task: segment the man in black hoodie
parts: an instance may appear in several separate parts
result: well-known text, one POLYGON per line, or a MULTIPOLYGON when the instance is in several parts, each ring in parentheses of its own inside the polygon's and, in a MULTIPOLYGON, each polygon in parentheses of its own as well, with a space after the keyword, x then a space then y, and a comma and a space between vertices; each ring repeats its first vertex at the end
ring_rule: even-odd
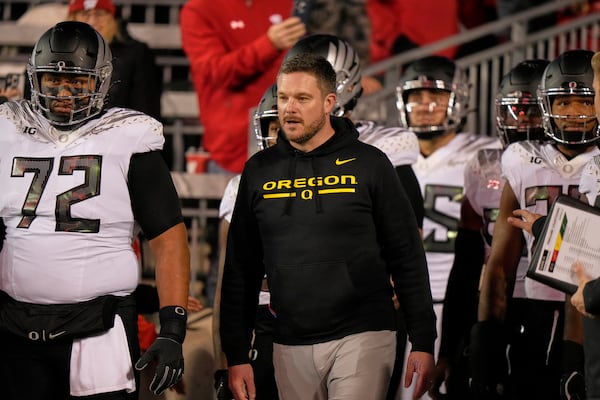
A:
POLYGON ((429 388, 433 371, 433 344, 435 336, 435 321, 424 253, 412 208, 391 164, 383 152, 358 140, 358 134, 349 120, 329 115, 336 102, 334 70, 326 59, 310 54, 303 54, 284 61, 278 76, 278 113, 282 128, 276 145, 253 156, 244 168, 228 237, 221 303, 221 337, 230 372, 229 383, 236 399, 254 398, 255 390, 248 356, 256 306, 262 278, 266 272, 271 293, 271 309, 275 316, 274 351, 275 373, 281 399, 332 399, 343 393, 351 393, 354 399, 384 399, 393 365, 396 345, 394 315, 391 293, 394 289, 404 310, 412 349, 406 370, 408 385, 416 372, 418 381, 415 397, 419 397, 429 388))

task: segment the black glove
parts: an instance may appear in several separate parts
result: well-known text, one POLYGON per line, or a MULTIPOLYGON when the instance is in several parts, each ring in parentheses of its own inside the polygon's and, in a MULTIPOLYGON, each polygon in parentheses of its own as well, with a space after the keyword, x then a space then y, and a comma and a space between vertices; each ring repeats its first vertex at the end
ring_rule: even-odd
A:
POLYGON ((486 400, 499 399, 503 398, 508 375, 508 364, 506 356, 507 345, 503 328, 501 324, 493 320, 484 321, 478 322, 472 327, 468 352, 469 362, 469 385, 475 399, 486 400))
POLYGON ((561 399, 566 400, 585 400, 586 398, 585 380, 583 372, 584 368, 584 357, 583 346, 580 344, 566 339, 563 343, 563 373, 560 380, 560 391, 561 399))
POLYGON ((142 370, 153 360, 157 361, 156 371, 152 381, 149 387, 154 394, 159 395, 169 388, 176 384, 182 377, 184 370, 184 363, 182 351, 182 345, 186 332, 187 312, 183 307, 177 306, 168 306, 162 308, 159 312, 159 317, 161 328, 160 332, 157 338, 150 347, 135 364, 136 370, 142 370))
POLYGON ((220 369, 215 372, 214 377, 214 387, 216 391, 217 400, 233 400, 234 397, 228 385, 228 370, 224 369, 220 369))

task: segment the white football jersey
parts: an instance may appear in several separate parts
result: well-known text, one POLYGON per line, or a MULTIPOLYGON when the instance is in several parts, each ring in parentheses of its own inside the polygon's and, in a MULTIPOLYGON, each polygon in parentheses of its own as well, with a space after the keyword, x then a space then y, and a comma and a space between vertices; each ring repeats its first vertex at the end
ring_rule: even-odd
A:
POLYGON ((586 165, 583 170, 580 181, 579 190, 581 194, 585 194, 590 205, 597 207, 600 207, 600 156, 594 156, 586 165))
MULTIPOLYGON (((474 211, 482 218, 483 228, 482 234, 484 239, 486 260, 489 256, 491 249, 492 237, 499 210, 501 195, 505 181, 502 177, 501 160, 503 149, 481 149, 468 163, 465 170, 464 195, 468 200, 474 211)), ((527 254, 524 254, 519 263, 514 290, 513 297, 520 298, 525 298, 525 276, 528 266, 527 254)))
POLYGON ((112 108, 100 117, 92 120, 72 131, 57 130, 32 109, 30 102, 22 101, 0 105, 0 214, 6 226, 6 239, 0 257, 0 288, 17 300, 41 304, 81 302, 104 294, 124 295, 131 293, 138 283, 138 263, 131 246, 134 229, 134 221, 127 181, 130 161, 132 154, 161 149, 164 141, 161 123, 146 115, 129 109, 112 108))
MULTIPOLYGON (((595 147, 590 151, 580 154, 569 161, 552 143, 524 142, 510 144, 502 156, 502 171, 518 199, 520 207, 546 216, 552 204, 560 194, 579 198, 579 182, 585 165, 596 155, 600 154, 599 150, 595 147)), ((564 301, 565 297, 563 293, 548 286, 527 278, 526 283, 526 293, 528 298, 543 300, 551 300, 564 301)), ((530 257, 533 237, 524 231, 530 257)))
POLYGON ((239 174, 232 177, 228 182, 225 189, 220 203, 219 210, 219 217, 225 219, 229 224, 231 220, 240 182, 241 174, 239 174))
POLYGON ((376 147, 387 155, 393 166, 407 165, 415 163, 419 154, 419 146, 417 137, 413 132, 399 127, 388 127, 380 125, 372 121, 357 121, 355 126, 359 133, 359 140, 376 147))
POLYGON ((417 177, 423 194, 425 214, 423 224, 423 238, 429 271, 431 288, 434 301, 442 301, 445 297, 447 282, 454 258, 454 246, 460 215, 460 204, 462 199, 464 184, 465 168, 468 162, 480 148, 502 148, 498 139, 475 135, 470 133, 460 133, 450 142, 427 157, 419 154, 417 162, 412 166, 417 177))

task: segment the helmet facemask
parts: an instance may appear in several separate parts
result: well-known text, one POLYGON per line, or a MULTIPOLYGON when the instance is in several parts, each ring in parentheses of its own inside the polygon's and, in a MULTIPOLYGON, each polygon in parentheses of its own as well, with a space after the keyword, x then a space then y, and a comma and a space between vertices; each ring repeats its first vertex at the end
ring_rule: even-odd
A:
POLYGON ((428 81, 426 79, 417 81, 407 82, 404 87, 398 95, 397 107, 400 112, 400 117, 402 121, 401 125, 411 130, 421 139, 427 140, 439 135, 452 131, 456 131, 462 126, 464 115, 462 108, 466 101, 467 95, 466 88, 459 88, 452 85, 449 87, 442 81, 428 81), (411 118, 411 115, 416 115, 417 112, 426 112, 431 114, 443 112, 445 116, 437 121, 417 125, 418 121, 416 116, 411 118), (416 93, 418 91, 428 91, 432 97, 441 97, 439 101, 423 102, 420 101, 414 102, 409 99, 412 93, 416 93), (443 93, 447 93, 447 103, 444 98, 443 93))
POLYGON ((500 140, 505 147, 514 142, 525 140, 543 140, 545 135, 542 123, 542 113, 536 98, 531 96, 524 96, 520 93, 515 93, 515 97, 511 97, 499 96, 496 100, 496 117, 500 140))
POLYGON ((277 102, 277 87, 275 84, 268 88, 261 99, 257 108, 253 116, 253 128, 259 150, 261 150, 273 146, 276 142, 280 125, 278 117, 277 102))
POLYGON ((51 124, 59 128, 68 129, 80 124, 99 114, 104 107, 112 75, 112 56, 109 46, 99 33, 86 23, 73 21, 64 21, 47 30, 35 44, 27 69, 32 92, 31 99, 34 108, 39 111, 51 124))
POLYGON ((432 56, 417 61, 409 65, 396 90, 396 103, 399 114, 399 120, 400 126, 409 129, 415 133, 419 139, 428 140, 446 133, 459 131, 465 122, 469 92, 468 81, 463 71, 457 68, 454 62, 444 57, 432 56), (417 90, 430 92, 432 98, 438 97, 443 92, 447 93, 447 105, 445 99, 427 102, 423 101, 414 102, 408 97, 413 97, 417 90), (423 123, 417 121, 415 112, 422 112, 435 113, 444 112, 444 118, 436 119, 423 123))
POLYGON ((542 115, 537 96, 537 91, 541 80, 549 61, 541 59, 531 59, 520 62, 502 77, 495 100, 496 121, 497 132, 504 148, 510 144, 518 141, 529 140, 539 141, 544 139, 545 135, 542 123, 542 115))
MULTIPOLYGON (((359 65, 358 56, 354 53, 355 59, 352 65, 353 70, 351 71, 346 69, 336 70, 336 94, 337 98, 336 103, 331 113, 332 115, 340 117, 353 110, 362 94, 363 89, 360 82, 361 76, 359 65)), ((335 63, 328 59, 335 69, 335 63)))
POLYGON ((600 134, 594 108, 594 94, 587 89, 573 93, 568 93, 568 90, 558 90, 544 91, 540 90, 540 105, 543 117, 543 125, 547 135, 558 143, 568 146, 588 145, 600 140, 600 134), (571 102, 579 103, 579 110, 583 110, 582 114, 569 111, 561 111, 566 109, 571 102))
POLYGON ((30 64, 27 68, 32 90, 32 103, 54 126, 72 126, 87 120, 100 113, 105 103, 105 97, 109 87, 112 65, 109 63, 95 70, 88 70, 81 68, 67 68, 62 61, 57 63, 56 68, 48 67, 36 67, 30 64), (59 112, 60 104, 65 105, 71 111, 59 112), (67 85, 61 82, 67 81, 67 85))
POLYGON ((537 94, 543 117, 543 126, 547 135, 559 144, 573 148, 579 148, 583 146, 589 146, 600 139, 597 120, 595 114, 593 81, 594 75, 591 65, 591 59, 595 53, 588 50, 570 50, 561 54, 546 67, 537 94))

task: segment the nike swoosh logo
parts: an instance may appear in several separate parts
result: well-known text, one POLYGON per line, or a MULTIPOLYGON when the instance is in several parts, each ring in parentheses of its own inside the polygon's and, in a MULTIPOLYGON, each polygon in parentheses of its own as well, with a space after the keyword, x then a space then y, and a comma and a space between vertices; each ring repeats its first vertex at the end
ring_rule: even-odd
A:
POLYGON ((335 164, 339 166, 353 161, 357 159, 356 158, 352 158, 343 160, 340 160, 338 157, 335 162, 335 164))
POLYGON ((48 334, 48 338, 51 340, 56 338, 66 333, 67 332, 63 330, 55 333, 50 333, 48 334))

